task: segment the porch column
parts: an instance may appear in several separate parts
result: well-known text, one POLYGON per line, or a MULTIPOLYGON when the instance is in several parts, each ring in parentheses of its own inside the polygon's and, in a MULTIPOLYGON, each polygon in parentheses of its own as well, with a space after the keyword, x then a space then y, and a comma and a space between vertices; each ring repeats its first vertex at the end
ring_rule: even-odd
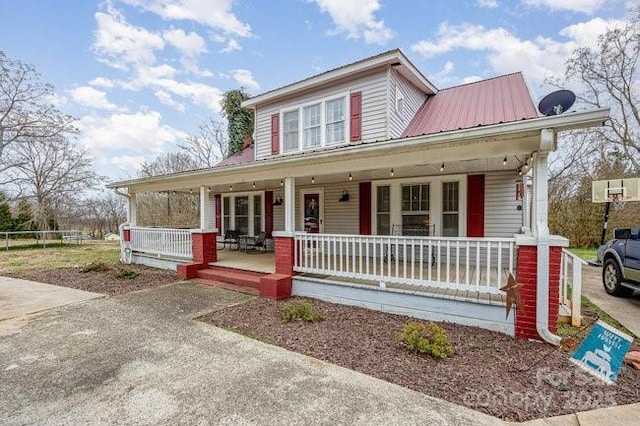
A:
POLYGON ((136 193, 131 193, 129 199, 128 198, 127 215, 127 220, 130 226, 136 226, 137 224, 137 216, 136 197, 136 193))
POLYGON ((210 198, 210 194, 208 188, 204 186, 201 186, 199 195, 200 203, 200 229, 205 230, 216 230, 215 218, 214 200, 210 198))
POLYGON ((284 214, 285 218, 285 232, 290 233, 292 237, 295 230, 295 178, 291 177, 286 177, 284 180, 284 198, 285 210, 284 214))
POLYGON ((562 248, 568 246, 568 239, 549 235, 548 220, 548 153, 555 148, 555 134, 553 129, 543 129, 541 133, 539 149, 534 156, 533 170, 532 237, 517 236, 518 255, 517 262, 517 282, 522 285, 521 294, 524 310, 516 313, 516 337, 540 339, 557 346, 561 339, 555 334, 559 305, 559 285, 562 248))
POLYGON ((295 209, 295 179, 287 176, 284 180, 284 201, 285 231, 274 231, 272 234, 275 241, 275 261, 276 273, 261 278, 260 283, 260 295, 264 297, 275 299, 282 299, 287 298, 291 295, 292 287, 292 281, 294 262, 294 255, 295 209))

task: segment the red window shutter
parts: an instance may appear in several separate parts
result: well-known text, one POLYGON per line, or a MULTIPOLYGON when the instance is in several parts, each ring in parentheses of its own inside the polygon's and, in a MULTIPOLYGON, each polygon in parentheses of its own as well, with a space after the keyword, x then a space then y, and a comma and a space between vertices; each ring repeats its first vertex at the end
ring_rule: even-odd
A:
POLYGON ((215 225, 218 230, 218 233, 222 232, 222 223, 221 198, 221 194, 215 194, 214 196, 215 208, 215 225))
POLYGON ((359 226, 360 235, 371 235, 371 191, 372 189, 371 182, 360 182, 359 187, 359 218, 360 228, 359 226))
POLYGON ((362 139, 362 92, 355 92, 350 94, 350 141, 358 141, 362 139))
POLYGON ((467 185, 467 237, 484 237, 484 215, 485 187, 485 175, 469 175, 467 185))
POLYGON ((271 238, 273 230, 273 191, 265 191, 265 195, 264 199, 265 205, 265 231, 267 238, 271 238))
POLYGON ((279 114, 273 114, 271 117, 271 151, 272 155, 277 155, 279 152, 279 114))

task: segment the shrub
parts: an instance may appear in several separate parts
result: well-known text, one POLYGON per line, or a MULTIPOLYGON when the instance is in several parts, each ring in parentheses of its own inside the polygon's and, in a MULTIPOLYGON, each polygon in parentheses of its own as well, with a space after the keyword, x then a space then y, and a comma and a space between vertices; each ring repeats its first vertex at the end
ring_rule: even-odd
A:
POLYGON ((109 270, 109 266, 105 263, 100 261, 92 261, 92 262, 81 267, 80 272, 84 273, 93 272, 104 272, 108 270, 109 270))
POLYGON ((282 318, 284 322, 289 322, 298 320, 306 322, 311 322, 318 321, 323 319, 322 315, 314 308, 310 302, 306 301, 289 302, 282 306, 281 310, 282 314, 282 318))
POLYGON ((121 269, 115 274, 116 278, 125 279, 135 279, 138 275, 139 277, 139 272, 136 271, 131 269, 121 269))
POLYGON ((396 335, 396 338, 405 344, 410 351, 424 353, 438 359, 445 359, 451 356, 453 351, 453 347, 444 329, 432 322, 427 323, 414 321, 408 321, 400 333, 396 335))

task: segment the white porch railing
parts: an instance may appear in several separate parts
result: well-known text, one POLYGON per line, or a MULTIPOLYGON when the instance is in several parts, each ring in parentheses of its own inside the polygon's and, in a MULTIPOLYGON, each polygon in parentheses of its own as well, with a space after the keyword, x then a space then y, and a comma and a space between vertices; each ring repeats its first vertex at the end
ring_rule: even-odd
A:
POLYGON ((142 253, 150 255, 169 257, 169 258, 192 259, 192 250, 191 229, 185 229, 157 228, 135 227, 130 227, 131 245, 131 250, 135 253, 142 253))
POLYGON ((565 306, 571 312, 571 320, 572 326, 577 327, 581 326, 581 296, 582 274, 582 266, 588 264, 582 258, 568 251, 563 249, 562 254, 560 278, 560 296, 559 300, 561 305, 565 306))
POLYGON ((295 246, 294 270, 299 272, 366 280, 377 281, 382 286, 387 283, 394 283, 428 287, 446 288, 495 294, 499 294, 499 288, 506 284, 509 272, 513 272, 515 267, 515 240, 508 238, 461 238, 394 236, 373 236, 295 233, 295 246))

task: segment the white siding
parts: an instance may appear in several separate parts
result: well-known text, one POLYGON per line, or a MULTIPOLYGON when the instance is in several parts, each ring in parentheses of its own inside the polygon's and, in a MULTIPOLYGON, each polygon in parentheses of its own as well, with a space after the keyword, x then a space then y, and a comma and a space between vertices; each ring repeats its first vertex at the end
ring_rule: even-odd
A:
POLYGON ((518 210, 518 206, 522 203, 515 200, 515 180, 516 176, 514 171, 506 171, 508 172, 490 173, 485 174, 485 237, 513 237, 513 235, 520 232, 522 225, 522 210, 518 210))
MULTIPOLYGON (((329 88, 315 91, 277 103, 258 108, 256 112, 256 124, 255 135, 256 159, 261 159, 271 156, 271 116, 282 111, 294 106, 350 92, 362 91, 362 141, 368 141, 383 140, 387 139, 387 71, 381 71, 374 74, 355 80, 338 84, 329 88)), ((349 110, 345 119, 349 120, 349 110)))
POLYGON ((398 73, 391 68, 389 75, 389 124, 389 138, 397 138, 401 136, 403 132, 417 112, 427 99, 427 95, 422 92, 398 73), (396 110, 396 90, 404 96, 404 108, 401 116, 396 110))

